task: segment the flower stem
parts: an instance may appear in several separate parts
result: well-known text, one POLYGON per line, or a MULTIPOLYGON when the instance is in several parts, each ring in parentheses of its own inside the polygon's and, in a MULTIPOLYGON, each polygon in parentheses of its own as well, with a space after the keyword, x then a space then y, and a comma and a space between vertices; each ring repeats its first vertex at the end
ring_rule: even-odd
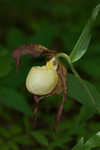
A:
POLYGON ((95 106, 96 104, 95 100, 88 87, 84 81, 85 80, 82 80, 78 73, 75 69, 71 61, 70 56, 66 55, 68 54, 63 53, 59 53, 54 56, 57 58, 62 57, 66 59, 68 62, 70 66, 72 71, 77 78, 80 82, 88 94, 91 99, 92 102, 95 106))

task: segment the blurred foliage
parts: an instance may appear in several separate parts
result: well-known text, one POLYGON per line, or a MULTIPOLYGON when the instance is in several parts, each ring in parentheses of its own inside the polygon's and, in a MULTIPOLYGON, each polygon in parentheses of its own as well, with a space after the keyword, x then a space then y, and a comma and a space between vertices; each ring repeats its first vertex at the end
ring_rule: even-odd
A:
MULTIPOLYGON (((32 97, 25 88, 25 82, 26 76, 31 66, 36 65, 41 65, 45 63, 45 57, 43 56, 37 59, 34 59, 30 56, 26 56, 22 57, 21 65, 18 72, 16 72, 16 66, 14 61, 12 55, 13 50, 21 45, 31 43, 29 42, 34 42, 45 45, 51 49, 55 49, 60 52, 64 49, 64 52, 69 53, 74 46, 84 26, 88 19, 91 14, 92 9, 100 2, 99 0, 91 0, 86 1, 78 0, 75 1, 71 0, 41 0, 34 1, 18 0, 0 0, 0 105, 0 150, 23 150, 34 149, 41 150, 47 149, 52 150, 56 149, 67 150, 71 149, 79 141, 75 148, 72 149, 77 150, 77 145, 83 150, 82 145, 86 145, 87 149, 94 148, 93 150, 100 149, 100 145, 98 139, 100 140, 100 136, 97 138, 96 136, 98 131, 100 131, 100 116, 96 114, 95 108, 93 104, 89 103, 87 96, 77 79, 71 74, 68 74, 68 99, 66 103, 65 103, 63 116, 61 122, 58 124, 56 133, 54 133, 52 129, 55 119, 57 108, 61 101, 61 96, 56 95, 52 97, 47 98, 41 102, 39 106, 40 110, 38 113, 38 119, 36 123, 32 121, 32 111, 34 108, 32 97), (88 143, 91 143, 92 140, 93 145, 88 148, 88 143)), ((84 79, 92 82, 96 87, 92 86, 90 83, 86 82, 91 88, 92 93, 96 98, 96 107, 100 107, 100 96, 96 89, 97 87, 100 92, 100 66, 99 68, 100 60, 100 35, 100 17, 98 17, 93 30, 93 34, 91 43, 85 56, 80 61, 75 64, 77 70, 84 79)), ((69 72, 71 71, 66 63, 69 72)))

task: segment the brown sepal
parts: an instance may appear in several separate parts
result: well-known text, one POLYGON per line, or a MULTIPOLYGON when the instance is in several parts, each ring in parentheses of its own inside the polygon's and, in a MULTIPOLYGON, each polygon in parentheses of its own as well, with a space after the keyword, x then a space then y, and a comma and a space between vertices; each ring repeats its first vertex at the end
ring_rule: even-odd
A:
POLYGON ((17 69, 20 63, 20 57, 24 55, 32 55, 34 57, 38 57, 42 54, 45 53, 51 55, 57 54, 56 53, 56 51, 52 51, 48 50, 49 49, 39 44, 31 43, 32 44, 24 45, 20 46, 20 47, 15 49, 13 53, 13 58, 15 59, 16 63, 16 65, 17 69))

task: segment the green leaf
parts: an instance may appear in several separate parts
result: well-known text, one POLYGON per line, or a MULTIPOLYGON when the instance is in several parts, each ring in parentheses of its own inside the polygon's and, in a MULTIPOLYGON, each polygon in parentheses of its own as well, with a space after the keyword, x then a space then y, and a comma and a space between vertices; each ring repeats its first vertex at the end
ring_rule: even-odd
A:
POLYGON ((10 138, 11 136, 10 132, 4 128, 0 127, 0 135, 6 138, 10 138))
POLYGON ((100 76, 100 68, 99 70, 100 66, 99 67, 100 59, 99 55, 100 55, 100 54, 98 54, 97 55, 90 58, 85 59, 85 61, 83 60, 82 59, 78 65, 80 68, 81 66, 82 71, 83 71, 87 74, 96 78, 99 78, 100 76))
POLYGON ((21 135, 14 137, 13 140, 15 142, 18 144, 25 145, 29 145, 29 146, 34 144, 33 140, 29 137, 26 135, 21 135))
POLYGON ((17 110, 24 113, 24 114, 32 116, 32 110, 28 104, 27 101, 24 96, 19 93, 21 92, 17 92, 15 89, 2 87, 0 91, 0 102, 6 106, 17 110))
POLYGON ((8 143, 11 150, 20 150, 18 145, 12 141, 9 141, 8 143))
POLYGON ((44 136, 46 135, 42 135, 44 134, 38 131, 34 131, 36 132, 32 132, 31 134, 39 143, 44 145, 47 146, 48 146, 48 139, 44 136))
POLYGON ((72 62, 75 62, 79 60, 85 53, 86 52, 90 42, 91 38, 91 32, 93 25, 96 20, 96 18, 99 12, 100 8, 100 4, 98 4, 95 9, 94 9, 91 17, 88 21, 88 22, 84 28, 83 31, 74 47, 70 55, 72 62))
POLYGON ((3 145, 0 145, 0 149, 3 150, 11 150, 9 147, 9 145, 4 143, 3 145))
MULTIPOLYGON (((72 140, 71 137, 71 135, 70 137, 68 132, 70 131, 67 131, 67 133, 65 132, 63 132, 63 137, 61 133, 62 132, 57 131, 56 134, 53 135, 52 141, 50 145, 49 146, 49 150, 52 150, 58 148, 58 149, 61 148, 63 149, 66 144, 67 143, 68 143, 72 140)), ((67 124, 66 122, 65 127, 67 124)), ((68 130, 68 128, 66 129, 68 130)), ((72 128, 71 129, 72 131, 72 128)))
POLYGON ((91 150, 91 149, 96 147, 100 147, 100 130, 99 132, 88 140, 85 144, 85 150, 91 150))
POLYGON ((3 145, 4 143, 3 139, 1 137, 0 139, 0 145, 3 145))
POLYGON ((100 130, 97 134, 92 137, 86 142, 84 144, 84 140, 85 139, 81 138, 76 146, 73 146, 75 147, 71 150, 92 150, 92 148, 100 147, 100 130))
MULTIPOLYGON (((97 109, 100 113, 100 95, 94 86, 90 83, 86 81, 85 81, 89 89, 92 94, 93 98, 94 98, 95 102, 92 102, 91 99, 86 91, 83 87, 80 82, 74 75, 70 74, 68 74, 68 80, 67 78, 68 82, 68 96, 73 98, 75 99, 82 104, 84 104, 84 106, 88 105, 86 106, 90 108, 89 109, 92 114, 92 115, 96 113, 97 109)), ((89 115, 91 116, 90 113, 89 115)))
POLYGON ((3 48, 0 49, 1 50, 0 53, 0 77, 3 77, 7 75, 12 69, 12 60, 11 56, 8 51, 9 50, 7 50, 3 48))
POLYGON ((86 105, 83 105, 80 110, 80 112, 77 118, 76 119, 76 127, 79 129, 80 126, 84 125, 85 122, 94 115, 94 110, 90 109, 92 108, 86 105))
POLYGON ((17 135, 22 133, 23 130, 20 126, 16 125, 12 125, 9 129, 10 134, 13 136, 17 135))
POLYGON ((81 138, 76 145, 77 146, 73 146, 75 147, 71 149, 74 150, 84 150, 84 138, 81 138))

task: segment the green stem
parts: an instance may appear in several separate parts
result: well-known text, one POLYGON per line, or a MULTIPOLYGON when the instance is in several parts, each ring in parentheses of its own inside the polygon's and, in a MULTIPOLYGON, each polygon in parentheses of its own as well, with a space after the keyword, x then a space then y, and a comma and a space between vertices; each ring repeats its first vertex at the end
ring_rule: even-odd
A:
POLYGON ((70 66, 72 71, 74 74, 78 79, 88 94, 91 99, 93 104, 95 105, 95 103, 96 105, 95 100, 90 91, 88 87, 84 81, 85 80, 82 80, 78 73, 75 69, 72 63, 70 58, 67 54, 63 53, 60 53, 55 55, 56 58, 61 57, 65 58, 68 62, 70 66))

